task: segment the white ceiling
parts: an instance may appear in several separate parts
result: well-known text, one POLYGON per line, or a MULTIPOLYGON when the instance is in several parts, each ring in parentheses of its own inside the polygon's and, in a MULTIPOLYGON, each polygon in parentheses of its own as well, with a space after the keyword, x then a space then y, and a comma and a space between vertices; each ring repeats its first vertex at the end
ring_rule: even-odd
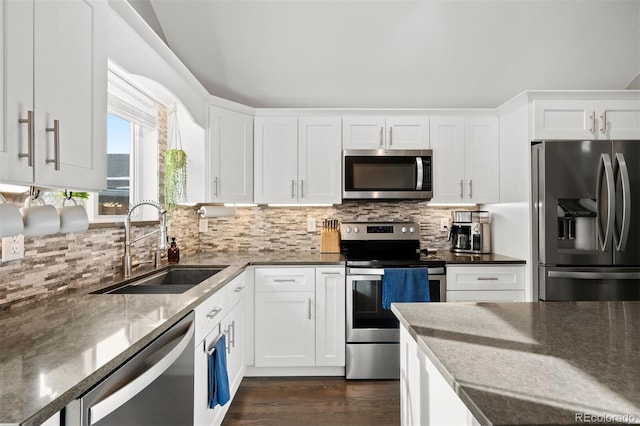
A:
POLYGON ((640 1, 532 0, 413 1, 333 0, 129 0, 211 94, 256 107, 418 108, 495 107, 524 90, 561 89, 625 89, 640 72, 640 1))

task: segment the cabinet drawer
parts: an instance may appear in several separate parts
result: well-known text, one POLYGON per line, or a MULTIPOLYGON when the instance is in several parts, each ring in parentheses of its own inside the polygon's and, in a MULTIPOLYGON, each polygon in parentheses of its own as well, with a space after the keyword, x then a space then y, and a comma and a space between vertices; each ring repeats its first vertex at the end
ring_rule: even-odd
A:
POLYGON ((481 291, 472 290, 468 291, 447 291, 446 302, 524 302, 524 291, 481 291))
POLYGON ((221 289, 195 308, 195 342, 201 342, 204 337, 208 335, 211 330, 222 320, 226 312, 226 289, 221 289))
POLYGON ((481 290, 524 290, 524 268, 521 266, 505 266, 503 267, 487 266, 485 267, 447 267, 447 290, 481 290))
POLYGON ((315 268, 255 268, 255 288, 256 292, 290 291, 315 291, 315 268))
POLYGON ((235 278, 225 286, 226 297, 225 304, 230 310, 232 308, 243 298, 247 291, 246 284, 246 272, 244 272, 235 278))

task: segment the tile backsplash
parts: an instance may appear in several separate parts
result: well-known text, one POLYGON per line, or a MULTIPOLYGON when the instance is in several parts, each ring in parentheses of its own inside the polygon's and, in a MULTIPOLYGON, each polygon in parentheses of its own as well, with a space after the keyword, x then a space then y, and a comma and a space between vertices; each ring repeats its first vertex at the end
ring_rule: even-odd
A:
MULTIPOLYGON (((182 256, 199 253, 234 252, 254 253, 265 251, 320 252, 320 227, 323 219, 334 218, 344 221, 386 220, 391 221, 415 221, 421 224, 422 247, 443 249, 447 247, 446 232, 439 231, 440 218, 451 218, 452 208, 433 208, 423 203, 405 202, 359 202, 330 207, 281 208, 261 206, 248 208, 239 208, 236 217, 208 218, 208 232, 198 233, 198 215, 193 207, 180 207, 176 209, 169 223, 169 237, 175 236, 182 256), (313 217, 318 225, 316 232, 307 232, 307 217, 313 217)), ((78 288, 108 281, 121 274, 121 262, 124 249, 124 231, 121 225, 92 226, 87 232, 75 234, 58 234, 45 237, 25 237, 25 257, 21 260, 0 264, 0 310, 37 301, 78 288)), ((150 259, 154 244, 154 238, 147 238, 135 244, 138 260, 150 259)), ((155 225, 134 227, 134 234, 142 234, 155 229, 155 225)))

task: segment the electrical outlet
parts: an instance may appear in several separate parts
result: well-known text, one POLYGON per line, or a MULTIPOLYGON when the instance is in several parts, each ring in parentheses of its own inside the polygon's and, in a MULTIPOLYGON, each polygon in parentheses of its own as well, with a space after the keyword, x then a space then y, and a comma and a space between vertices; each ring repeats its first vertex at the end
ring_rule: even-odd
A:
POLYGON ((307 232, 315 232, 316 230, 316 222, 315 218, 311 217, 307 217, 307 232))
POLYGON ((2 262, 5 262, 22 259, 24 256, 24 235, 21 234, 16 236, 2 238, 2 262))
POLYGON ((208 231, 208 219, 206 218, 200 218, 199 221, 199 232, 203 233, 208 231))
POLYGON ((440 227, 441 231, 448 231, 449 225, 449 219, 443 218, 441 218, 440 221, 440 227))

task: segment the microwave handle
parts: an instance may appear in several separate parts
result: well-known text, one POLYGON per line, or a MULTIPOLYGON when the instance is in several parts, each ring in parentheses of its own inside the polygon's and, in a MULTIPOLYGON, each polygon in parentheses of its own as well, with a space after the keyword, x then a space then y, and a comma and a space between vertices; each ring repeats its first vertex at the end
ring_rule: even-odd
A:
POLYGON ((423 164, 422 157, 416 157, 417 176, 416 183, 416 191, 421 191, 423 186, 423 164))

